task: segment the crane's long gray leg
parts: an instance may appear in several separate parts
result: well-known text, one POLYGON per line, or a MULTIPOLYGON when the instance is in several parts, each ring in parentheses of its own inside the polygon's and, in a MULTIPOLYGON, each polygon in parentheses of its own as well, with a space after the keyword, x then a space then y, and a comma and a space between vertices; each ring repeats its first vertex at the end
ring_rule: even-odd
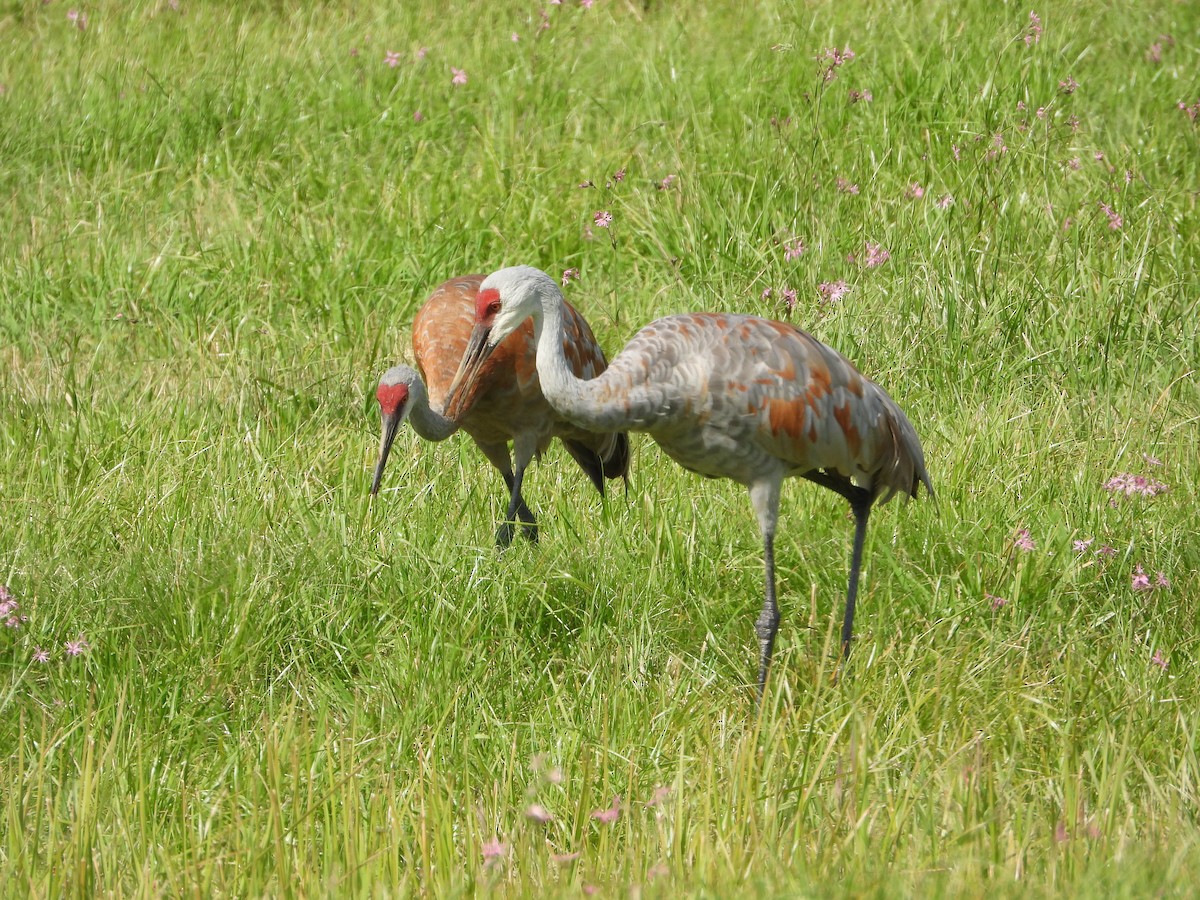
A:
POLYGON ((758 518, 764 546, 764 571, 765 587, 763 607, 755 625, 760 647, 757 699, 761 705, 780 617, 776 596, 774 554, 773 544, 777 522, 782 473, 772 479, 758 482, 750 487, 751 500, 758 518))
POLYGON ((507 547, 511 542, 514 535, 514 525, 520 523, 523 537, 535 543, 538 539, 538 531, 535 517, 523 498, 522 489, 524 475, 535 453, 536 441, 517 438, 514 442, 515 471, 511 479, 505 479, 510 489, 510 501, 505 515, 505 519, 497 533, 496 541, 498 546, 507 547))
POLYGON ((842 631, 842 659, 848 659, 850 652, 853 622, 863 550, 868 519, 872 501, 871 493, 865 491, 850 497, 852 512, 855 519, 855 530, 846 603, 842 631))

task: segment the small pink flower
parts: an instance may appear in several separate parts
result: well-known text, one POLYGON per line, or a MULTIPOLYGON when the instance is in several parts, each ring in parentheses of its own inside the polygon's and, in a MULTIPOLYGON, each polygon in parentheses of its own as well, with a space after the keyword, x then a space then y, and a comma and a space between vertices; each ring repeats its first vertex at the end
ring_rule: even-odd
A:
POLYGON ((593 216, 595 226, 602 228, 607 228, 611 225, 613 218, 610 212, 601 210, 603 211, 596 211, 593 216))
POLYGON ((1080 157, 1076 157, 1068 160, 1068 165, 1070 169, 1078 171, 1082 168, 1082 162, 1080 157))
POLYGON ((386 51, 385 64, 391 68, 396 68, 400 62, 400 54, 396 51, 386 51))
POLYGON ((570 281, 579 279, 580 273, 578 268, 568 268, 563 271, 562 278, 562 283, 563 287, 566 287, 570 281))
POLYGON ((1146 61, 1157 64, 1162 62, 1162 52, 1163 48, 1161 43, 1157 42, 1151 44, 1145 56, 1146 61))
POLYGON ((961 149, 957 144, 952 144, 952 154, 955 162, 961 161, 961 149))
POLYGON ((600 888, 596 885, 585 883, 581 885, 581 889, 584 894, 588 896, 593 896, 599 892, 600 888))
POLYGON ((863 264, 868 268, 873 268, 881 265, 890 259, 890 252, 878 244, 870 242, 865 242, 866 258, 863 264))
POLYGON ((780 295, 790 311, 794 309, 797 299, 797 293, 795 290, 788 288, 783 288, 780 295))
POLYGON ((78 30, 82 31, 86 30, 88 23, 88 16, 85 12, 74 9, 70 9, 67 13, 67 19, 74 23, 78 30))
POLYGON ((992 146, 986 155, 987 159, 992 160, 1001 157, 1007 153, 1007 148, 1002 133, 998 132, 992 137, 992 146))
POLYGON ((15 615, 10 615, 5 621, 5 626, 11 629, 16 629, 20 628, 21 624, 28 621, 28 617, 23 615, 19 616, 15 615))
POLYGON ((856 195, 860 192, 858 185, 853 183, 848 179, 840 175, 836 180, 837 188, 840 192, 852 195, 856 195))
POLYGON ((1077 133, 1082 129, 1081 121, 1077 115, 1072 115, 1068 118, 1067 123, 1073 133, 1077 133))
POLYGON ((1008 599, 985 592, 984 598, 990 602, 992 609, 999 610, 1008 604, 1008 599))
POLYGON ((589 9, 593 7, 594 0, 580 0, 580 6, 584 9, 589 9))
POLYGON ((539 804, 532 804, 525 810, 525 816, 532 821, 541 824, 547 824, 553 821, 554 817, 551 813, 539 804))
POLYGON ((1138 565, 1134 573, 1131 577, 1131 588, 1135 591, 1143 591, 1150 590, 1152 587, 1149 577, 1143 570, 1142 566, 1138 565))
POLYGON ((1160 571, 1156 573, 1155 583, 1154 583, 1156 588, 1170 589, 1170 582, 1163 572, 1160 571))
POLYGON ((799 258, 807 249, 802 239, 795 238, 784 243, 785 251, 785 260, 790 261, 799 258))
POLYGON ((855 58, 855 53, 848 47, 840 51, 836 48, 825 48, 820 55, 815 59, 822 64, 821 69, 824 82, 829 82, 837 77, 837 69, 847 62, 855 58))
POLYGON ((80 635, 76 641, 69 641, 65 642, 65 648, 67 656, 78 656, 91 648, 84 636, 80 635))
POLYGON ((1096 555, 1108 559, 1114 558, 1117 554, 1117 550, 1112 546, 1105 544, 1100 547, 1096 552, 1096 555))
POLYGON ((1123 223, 1122 217, 1110 206, 1102 201, 1099 201, 1099 206, 1105 213, 1108 219, 1108 223, 1110 230, 1120 230, 1123 223))
POLYGON ((40 663, 46 663, 50 660, 49 652, 43 649, 40 647, 35 647, 35 651, 33 655, 33 661, 40 663))
POLYGON ((483 844, 481 850, 482 856, 485 860, 489 860, 501 858, 507 855, 509 849, 508 845, 497 838, 483 844))
POLYGON ((765 287, 760 296, 760 300, 766 300, 770 298, 772 294, 772 287, 765 287))
POLYGON ((919 182, 912 182, 906 194, 909 199, 920 199, 924 196, 925 190, 920 184, 919 182))
POLYGON ((464 70, 453 67, 451 67, 452 76, 451 83, 454 85, 464 85, 468 83, 468 78, 467 74, 464 70))
POLYGON ((852 88, 849 92, 849 103, 868 102, 873 102, 873 95, 869 89, 858 90, 852 88))
POLYGON ((1078 87, 1078 84, 1073 77, 1069 76, 1064 80, 1059 82, 1058 85, 1059 91, 1065 95, 1073 94, 1078 87))
POLYGON ((664 804, 670 797, 672 793, 672 789, 666 785, 656 787, 650 800, 645 803, 646 808, 653 808, 664 804))
POLYGON ((352 57, 359 57, 359 48, 353 45, 350 49, 349 54, 352 57))
POLYGON ((823 302, 830 304, 837 303, 849 292, 850 288, 845 280, 840 280, 835 282, 823 282, 818 285, 818 291, 822 298, 823 302))
POLYGON ((581 189, 585 189, 594 188, 595 186, 594 182, 590 180, 586 180, 577 184, 577 188, 581 189))
POLYGON ((428 53, 430 48, 422 46, 416 52, 416 57, 418 61, 425 59, 428 53))
POLYGON ((412 117, 414 122, 418 123, 424 120, 424 114, 419 110, 415 110, 412 117))
POLYGON ((1040 17, 1036 13, 1031 11, 1030 14, 1030 22, 1024 34, 1024 41, 1027 46, 1031 46, 1035 44, 1040 40, 1043 30, 1040 17))
POLYGON ((1024 528, 1017 531, 1014 537, 1014 546, 1018 549, 1028 552, 1034 550, 1036 546, 1032 538, 1028 529, 1024 528))
POLYGON ((624 181, 626 173, 626 168, 623 167, 613 174, 612 179, 615 182, 619 183, 624 181))
POLYGON ((599 809, 595 810, 591 813, 591 817, 602 824, 610 824, 614 822, 619 818, 621 810, 620 804, 621 800, 620 795, 614 795, 611 806, 606 809, 599 809))
POLYGON ((1152 455, 1147 454, 1143 454, 1143 459, 1148 465, 1157 467, 1163 465, 1160 459, 1152 455))
POLYGON ((1085 540, 1075 540, 1073 543, 1073 548, 1077 554, 1081 554, 1085 553, 1094 541, 1094 538, 1089 538, 1085 540))
POLYGON ((1047 110, 1044 106, 1042 107, 1038 107, 1035 113, 1036 118, 1044 121, 1047 117, 1047 110))
POLYGON ((674 174, 669 174, 656 184, 657 190, 668 190, 677 178, 674 174))
POLYGON ((1164 671, 1166 671, 1169 665, 1168 659, 1163 655, 1161 650, 1156 650, 1151 660, 1151 664, 1158 666, 1164 671))
POLYGON ((954 198, 951 194, 947 193, 937 200, 935 205, 940 209, 946 210, 955 203, 954 198))

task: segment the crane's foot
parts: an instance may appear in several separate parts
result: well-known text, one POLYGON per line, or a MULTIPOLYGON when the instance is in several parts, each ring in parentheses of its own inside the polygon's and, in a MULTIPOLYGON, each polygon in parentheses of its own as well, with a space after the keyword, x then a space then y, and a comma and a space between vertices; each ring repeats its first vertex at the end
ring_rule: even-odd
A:
POLYGON ((510 521, 506 521, 501 524, 496 533, 495 540, 497 548, 501 549, 505 549, 509 547, 513 540, 515 532, 515 523, 510 521))

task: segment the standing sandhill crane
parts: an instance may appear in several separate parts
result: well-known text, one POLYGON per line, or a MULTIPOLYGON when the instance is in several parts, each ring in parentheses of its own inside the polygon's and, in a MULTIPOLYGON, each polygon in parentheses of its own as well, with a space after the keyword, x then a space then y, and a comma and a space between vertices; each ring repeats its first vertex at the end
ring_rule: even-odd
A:
POLYGON ((842 633, 842 654, 848 656, 866 526, 871 506, 901 492, 915 497, 921 483, 933 494, 916 431, 895 402, 838 353, 790 324, 743 315, 698 313, 660 318, 639 331, 601 376, 587 381, 571 373, 562 352, 564 301, 556 283, 536 268, 521 266, 500 270, 484 280, 477 295, 474 331, 446 403, 451 416, 468 399, 497 344, 531 317, 537 338, 537 366, 545 398, 568 420, 588 429, 646 431, 678 464, 707 477, 728 477, 748 487, 764 543, 765 600, 755 628, 760 644, 758 695, 762 697, 780 616, 776 601, 773 547, 782 481, 797 475, 837 492, 849 501, 856 523, 842 633))
MULTIPOLYGON (((418 435, 430 441, 442 441, 462 427, 501 474, 510 492, 510 501, 495 542, 503 548, 512 542, 515 522, 521 523, 524 537, 537 541, 537 523, 521 492, 525 469, 536 454, 539 458, 556 435, 603 496, 605 478, 626 478, 629 464, 629 435, 576 427, 555 411, 542 395, 535 360, 536 346, 531 322, 497 343, 486 363, 477 367, 471 388, 460 393, 456 414, 447 417, 438 412, 462 357, 473 327, 477 292, 484 275, 469 275, 452 279, 439 286, 416 314, 413 324, 413 348, 420 374, 406 366, 393 367, 383 374, 377 392, 382 418, 382 438, 371 491, 376 495, 398 426, 409 416, 418 435), (515 472, 511 462, 507 442, 513 442, 515 472)), ((606 360, 585 319, 568 305, 560 316, 563 362, 577 377, 592 378, 604 371, 606 360)))

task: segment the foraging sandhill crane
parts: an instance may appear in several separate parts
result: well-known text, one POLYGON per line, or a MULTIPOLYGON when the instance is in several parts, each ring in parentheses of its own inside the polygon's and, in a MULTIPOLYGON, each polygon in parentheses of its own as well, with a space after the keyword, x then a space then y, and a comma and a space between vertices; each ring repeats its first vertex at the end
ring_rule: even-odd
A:
MULTIPOLYGON (((491 464, 500 471, 510 492, 510 502, 495 541, 501 548, 511 543, 515 523, 520 523, 524 537, 537 541, 537 521, 522 496, 523 477, 530 461, 543 453, 556 436, 603 496, 605 478, 626 478, 629 464, 629 435, 575 427, 555 411, 541 394, 535 360, 536 346, 531 322, 499 342, 468 390, 461 392, 456 414, 449 417, 438 412, 463 355, 474 324, 476 295, 484 275, 469 275, 451 279, 438 287, 415 316, 412 337, 414 354, 420 374, 407 366, 395 366, 383 374, 377 392, 382 421, 382 436, 371 492, 377 494, 395 435, 406 417, 425 440, 443 441, 460 428, 470 435, 491 464), (514 469, 507 442, 513 443, 514 469)), ((568 305, 559 317, 562 324, 562 351, 570 371, 578 377, 592 378, 604 371, 606 360, 585 319, 568 305)))
POLYGON ((775 598, 774 545, 782 481, 797 475, 846 497, 856 520, 842 633, 842 654, 848 656, 866 526, 871 506, 901 493, 915 497, 921 483, 933 494, 917 433, 893 399, 837 352, 790 324, 744 315, 698 313, 661 318, 640 330, 600 376, 588 381, 573 374, 562 352, 565 303, 556 283, 536 268, 521 266, 494 272, 481 285, 476 298, 475 328, 445 405, 451 416, 469 398, 495 347, 531 317, 537 338, 537 365, 544 397, 568 420, 586 429, 647 431, 671 458, 690 470, 709 477, 728 477, 748 487, 764 544, 765 599, 755 627, 760 644, 757 696, 762 697, 780 616, 775 598))

